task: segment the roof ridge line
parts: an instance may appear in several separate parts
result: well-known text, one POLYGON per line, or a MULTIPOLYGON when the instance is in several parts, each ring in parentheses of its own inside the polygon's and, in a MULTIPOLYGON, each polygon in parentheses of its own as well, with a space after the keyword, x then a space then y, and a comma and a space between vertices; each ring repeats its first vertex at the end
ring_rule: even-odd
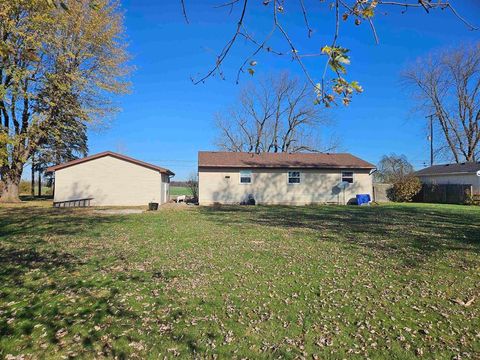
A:
POLYGON ((87 156, 83 158, 77 159, 67 162, 49 167, 46 170, 46 172, 54 172, 58 170, 79 164, 107 156, 110 156, 142 166, 170 175, 175 175, 171 170, 149 163, 121 154, 108 150, 99 153, 87 156))

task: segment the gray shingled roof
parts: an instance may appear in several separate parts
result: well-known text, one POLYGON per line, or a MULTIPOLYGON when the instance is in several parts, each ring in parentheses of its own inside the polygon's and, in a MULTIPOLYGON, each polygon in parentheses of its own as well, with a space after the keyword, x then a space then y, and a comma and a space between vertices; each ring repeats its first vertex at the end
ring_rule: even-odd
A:
POLYGON ((467 162, 465 163, 456 163, 452 164, 436 165, 420 170, 415 173, 418 176, 436 175, 458 173, 469 173, 476 174, 480 169, 480 162, 467 162))

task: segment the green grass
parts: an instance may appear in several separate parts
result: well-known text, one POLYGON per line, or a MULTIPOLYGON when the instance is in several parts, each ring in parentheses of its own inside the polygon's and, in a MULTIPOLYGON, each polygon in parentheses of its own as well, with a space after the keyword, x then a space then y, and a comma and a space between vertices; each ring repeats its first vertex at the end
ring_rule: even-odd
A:
POLYGON ((188 187, 172 186, 170 188, 170 195, 172 196, 176 196, 185 195, 190 196, 192 195, 191 191, 188 187))
POLYGON ((340 358, 405 359, 416 357, 450 359, 456 356, 466 359, 480 356, 480 208, 440 205, 387 205, 367 207, 314 206, 308 207, 238 207, 165 209, 157 212, 124 216, 97 215, 88 209, 53 209, 45 205, 24 204, 19 206, 0 207, 0 359, 11 355, 39 358, 93 357, 146 358, 180 357, 336 359, 340 358), (469 306, 460 305, 458 300, 465 302, 476 297, 469 306))

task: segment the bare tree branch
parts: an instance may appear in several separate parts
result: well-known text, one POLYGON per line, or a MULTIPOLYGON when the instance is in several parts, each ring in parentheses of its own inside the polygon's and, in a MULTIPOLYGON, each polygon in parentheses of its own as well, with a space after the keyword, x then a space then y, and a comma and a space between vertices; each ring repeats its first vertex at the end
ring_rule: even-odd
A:
MULTIPOLYGON (((290 78, 285 73, 278 76, 266 78, 255 86, 250 86, 243 89, 236 105, 226 114, 217 114, 216 121, 218 132, 217 146, 223 150, 253 152, 257 153, 266 152, 279 152, 322 151, 319 132, 320 126, 326 122, 317 106, 311 101, 314 96, 310 90, 310 85, 290 78)), ((327 148, 332 150, 332 145, 327 148)))
POLYGON ((308 19, 307 12, 304 2, 304 0, 299 0, 302 10, 304 21, 307 28, 308 33, 308 37, 310 38, 313 31, 312 30, 309 23, 308 19))
POLYGON ((220 53, 217 57, 216 63, 214 67, 204 76, 200 79, 194 82, 194 84, 198 84, 204 81, 215 73, 219 69, 221 64, 224 60, 228 54, 235 42, 240 33, 240 29, 242 28, 243 21, 245 16, 248 3, 248 0, 243 0, 243 7, 237 25, 236 30, 233 36, 227 43, 220 53))
MULTIPOLYGON (((210 77, 218 73, 223 78, 222 65, 239 36, 243 37, 246 41, 255 46, 241 62, 236 77, 237 84, 249 64, 248 72, 252 75, 256 72, 253 67, 256 63, 255 58, 262 51, 278 55, 291 54, 292 59, 298 64, 308 82, 314 89, 317 95, 317 102, 323 102, 327 107, 331 103, 336 103, 335 97, 339 95, 343 96, 342 102, 347 105, 350 101, 353 93, 363 91, 357 82, 350 82, 345 79, 346 70, 345 65, 349 64, 348 50, 338 45, 341 22, 340 21, 340 11, 345 22, 350 17, 354 19, 356 25, 360 25, 364 21, 369 24, 375 43, 379 43, 379 37, 373 21, 376 9, 401 7, 405 9, 402 13, 409 8, 418 9, 423 9, 428 13, 436 9, 449 11, 470 30, 478 29, 463 17, 459 13, 450 1, 442 0, 389 1, 377 0, 333 0, 332 4, 335 14, 335 27, 332 41, 329 47, 324 46, 319 53, 302 53, 282 23, 280 15, 285 13, 284 7, 286 3, 284 0, 266 0, 262 2, 265 7, 272 7, 273 28, 264 36, 260 39, 254 38, 247 30, 245 19, 248 7, 248 0, 231 0, 216 6, 216 8, 230 7, 230 11, 240 5, 240 14, 233 34, 216 57, 215 65, 204 75, 198 79, 192 79, 194 84, 202 83, 210 77), (318 57, 326 55, 327 59, 321 79, 316 80, 312 75, 301 59, 308 57, 318 57), (269 44, 277 33, 284 40, 290 51, 274 51, 269 44), (328 68, 332 68, 333 72, 329 77, 327 72, 328 68)), ((309 19, 309 13, 304 0, 297 1, 307 32, 307 37, 310 38, 313 32, 309 19)), ((181 0, 183 9, 185 0, 181 0)))
POLYGON ((281 33, 287 42, 291 49, 293 58, 295 59, 300 66, 306 77, 309 83, 314 87, 316 87, 316 85, 306 68, 302 61, 298 55, 298 51, 293 44, 289 36, 282 26, 280 24, 278 20, 278 8, 277 6, 278 0, 274 0, 274 7, 273 5, 274 11, 274 23, 276 27, 281 33))
POLYGON ((427 59, 421 59, 404 74, 404 78, 407 84, 417 90, 416 94, 421 102, 421 107, 426 111, 435 113, 437 124, 439 124, 442 131, 443 139, 450 150, 450 155, 455 162, 468 161, 477 161, 480 138, 480 43, 473 46, 464 46, 452 52, 445 52, 434 55, 427 59))
POLYGON ((189 23, 189 22, 186 10, 185 1, 186 0, 179 0, 181 1, 182 11, 184 18, 187 24, 189 23))

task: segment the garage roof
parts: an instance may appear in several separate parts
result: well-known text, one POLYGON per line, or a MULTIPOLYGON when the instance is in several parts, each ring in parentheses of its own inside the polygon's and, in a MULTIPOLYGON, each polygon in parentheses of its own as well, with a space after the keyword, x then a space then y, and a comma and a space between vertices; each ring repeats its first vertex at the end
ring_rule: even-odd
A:
POLYGON ((120 154, 110 151, 106 151, 104 152, 82 158, 47 168, 46 172, 53 172, 65 168, 89 161, 104 157, 109 156, 122 160, 133 163, 137 165, 145 167, 154 170, 158 171, 165 174, 172 175, 173 177, 174 173, 167 169, 148 163, 139 160, 120 154))

